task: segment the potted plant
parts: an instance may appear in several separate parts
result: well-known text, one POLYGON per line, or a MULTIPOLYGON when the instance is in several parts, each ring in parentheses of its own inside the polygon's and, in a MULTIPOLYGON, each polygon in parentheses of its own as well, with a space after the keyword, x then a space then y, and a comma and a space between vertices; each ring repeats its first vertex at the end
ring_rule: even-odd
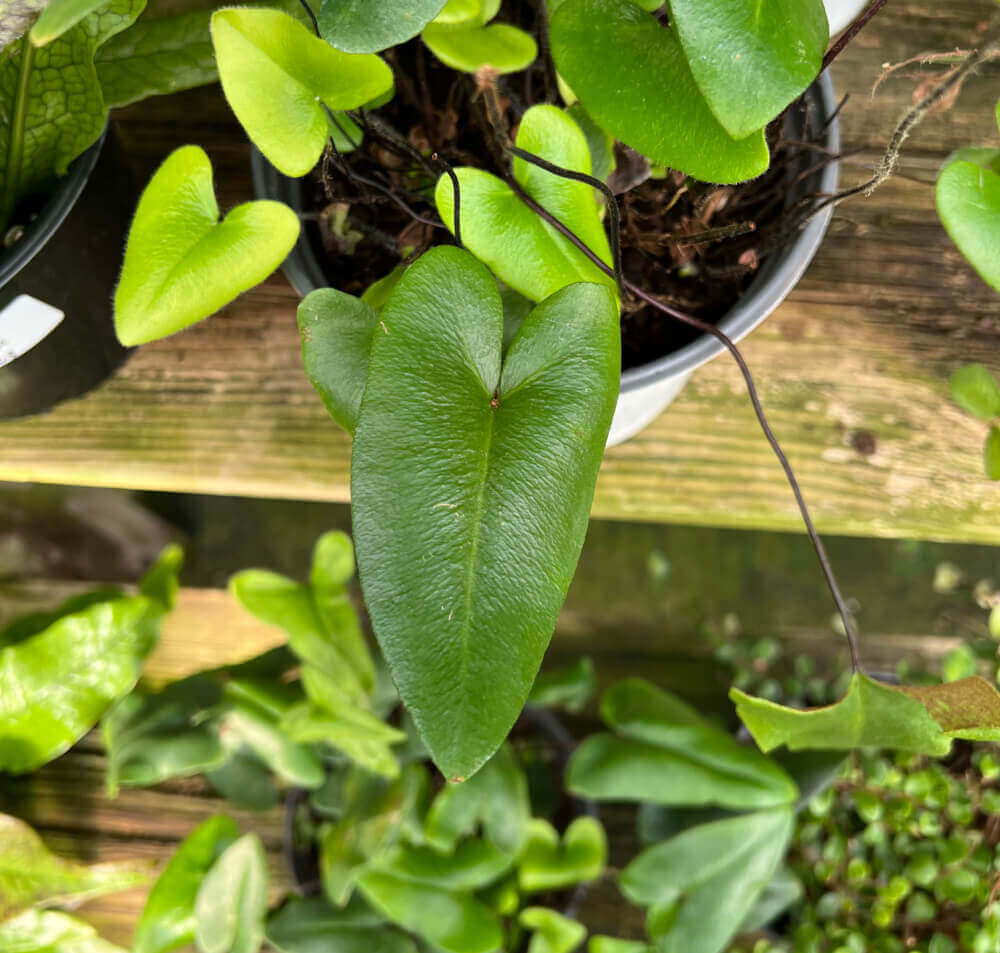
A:
MULTIPOLYGON (((789 236, 814 248, 830 207, 865 186, 830 195, 836 139, 828 87, 815 76, 882 5, 874 1, 829 50, 826 14, 820 0, 796 0, 793 17, 774 11, 749 20, 742 0, 713 5, 674 0, 667 14, 655 0, 582 0, 501 6, 494 0, 419 0, 345 5, 331 1, 297 19, 277 9, 222 9, 212 15, 212 36, 222 87, 238 119, 264 157, 286 177, 274 194, 287 199, 287 182, 319 169, 315 207, 299 210, 335 255, 341 287, 313 290, 298 309, 306 369, 335 420, 353 434, 352 503, 360 578, 376 636, 396 684, 435 763, 452 779, 471 777, 502 743, 527 698, 580 552, 599 464, 621 391, 621 321, 656 333, 684 325, 703 336, 690 345, 695 364, 721 346, 738 358, 764 431, 784 464, 853 642, 851 622, 787 461, 765 421, 748 371, 717 313, 689 314, 688 282, 716 285, 723 272, 737 284, 724 312, 759 267, 770 297, 732 330, 743 334, 779 299, 806 259, 763 254, 789 236), (794 122, 818 139, 818 170, 798 202, 783 178, 804 156, 781 137, 794 122), (671 265, 634 281, 632 252, 648 265, 642 242, 657 244, 671 265), (659 216, 668 207, 680 217, 676 229, 659 216), (652 209, 636 207, 640 190, 652 209)), ((240 207, 219 222, 207 158, 193 146, 169 156, 139 201, 116 297, 116 322, 122 342, 136 345, 180 330, 211 313, 279 261, 300 237, 299 213, 271 197, 240 207)), ((906 131, 983 59, 980 48, 905 117, 870 187, 889 176, 906 131)), ((678 369, 668 355, 653 376, 663 382, 678 369)))

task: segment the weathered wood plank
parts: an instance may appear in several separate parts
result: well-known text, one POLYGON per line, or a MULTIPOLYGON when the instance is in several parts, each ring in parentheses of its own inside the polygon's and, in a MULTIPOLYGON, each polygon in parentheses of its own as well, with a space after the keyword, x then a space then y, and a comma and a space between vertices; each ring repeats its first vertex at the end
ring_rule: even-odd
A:
MULTIPOLYGON (((813 267, 785 305, 745 343, 746 356, 759 377, 764 402, 801 478, 821 529, 835 533, 1000 542, 1000 489, 982 479, 979 457, 984 428, 949 405, 945 377, 961 362, 978 359, 1000 370, 997 298, 963 262, 937 223, 930 185, 899 177, 870 198, 843 206, 813 267)), ((294 317, 295 295, 278 275, 207 324, 137 352, 114 380, 94 394, 38 419, 0 424, 0 479, 339 501, 348 499, 349 440, 327 417, 301 371, 294 317)), ((755 425, 739 376, 729 360, 721 357, 699 372, 678 402, 633 442, 607 453, 594 502, 594 516, 692 524, 798 530, 799 518, 782 476, 755 425)), ((844 113, 845 146, 863 151, 851 160, 869 168, 913 94, 916 78, 892 78, 870 102, 871 83, 881 64, 923 51, 968 46, 995 7, 987 0, 963 0, 945 5, 913 0, 889 5, 836 66, 837 83, 853 96, 844 113)), ((130 109, 121 116, 121 128, 136 168, 145 175, 171 147, 188 140, 204 142, 212 154, 225 204, 249 197, 246 149, 216 91, 201 91, 130 109)), ((902 173, 931 182, 942 157, 961 144, 995 142, 996 63, 971 79, 953 111, 928 118, 907 143, 902 173)), ((861 179, 865 169, 847 167, 845 180, 861 179)))

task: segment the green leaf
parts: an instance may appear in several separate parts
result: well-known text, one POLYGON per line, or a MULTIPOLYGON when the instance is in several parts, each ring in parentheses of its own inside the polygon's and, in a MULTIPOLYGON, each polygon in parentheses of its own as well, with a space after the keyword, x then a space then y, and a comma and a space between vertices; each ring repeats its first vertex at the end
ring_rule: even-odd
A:
POLYGON ((641 941, 624 940, 603 936, 593 936, 588 943, 588 953, 655 953, 654 949, 641 941))
POLYGON ((793 828, 794 818, 790 807, 736 816, 695 827, 641 853, 622 873, 620 886, 630 901, 646 906, 662 907, 677 904, 668 932, 655 938, 658 953, 717 953, 725 947, 772 878, 783 856, 793 828))
POLYGON ((629 0, 566 0, 551 17, 550 32, 553 57, 559 71, 597 124, 659 165, 672 167, 706 182, 734 183, 754 178, 768 169, 769 155, 763 128, 741 139, 733 139, 712 112, 694 78, 675 29, 662 27, 655 17, 629 0))
POLYGON ((6 922, 0 922, 0 953, 127 953, 123 949, 101 939, 91 925, 68 915, 52 911, 30 910, 6 922))
POLYGON ((853 676, 846 696, 831 706, 803 711, 784 707, 731 690, 730 697, 736 704, 737 712, 761 748, 766 752, 785 743, 792 750, 807 748, 844 750, 862 747, 882 747, 942 757, 949 752, 952 738, 986 741, 1000 740, 1000 695, 990 683, 979 677, 970 677, 939 685, 890 687, 858 673, 853 676))
POLYGON ((992 480, 1000 480, 1000 428, 992 426, 987 437, 984 447, 984 468, 987 476, 992 480))
POLYGON ((527 780, 509 745, 504 743, 477 774, 464 783, 447 785, 437 796, 429 809, 425 824, 425 833, 428 843, 442 852, 454 852, 460 839, 474 834, 481 824, 487 837, 502 851, 508 854, 518 854, 526 841, 531 810, 527 780))
POLYGON ((359 878, 358 885, 368 902, 390 920, 428 940, 448 953, 494 953, 502 946, 503 936, 497 919, 483 904, 469 895, 449 892, 436 887, 404 880, 376 871, 368 871, 359 878))
POLYGON ((257 834, 248 834, 228 846, 211 868, 198 889, 195 904, 196 927, 195 938, 200 953, 257 953, 264 937, 264 924, 268 903, 268 877, 265 853, 257 834))
POLYGON ((130 25, 141 10, 146 0, 110 0, 41 50, 24 40, 18 49, 9 48, 0 59, 0 115, 6 118, 0 125, 0 231, 4 230, 10 214, 21 197, 50 191, 57 177, 65 174, 71 161, 97 141, 106 125, 107 114, 94 62, 95 51, 107 40, 130 25))
POLYGON ((32 907, 77 904, 97 896, 140 886, 148 880, 151 872, 148 864, 133 862, 108 863, 88 866, 61 859, 50 852, 36 832, 15 818, 0 813, 0 923, 32 907))
POLYGON ((41 47, 57 39, 103 5, 108 0, 50 0, 30 30, 29 37, 34 46, 41 47))
POLYGON ((426 884, 453 891, 473 891, 486 886, 500 877, 513 867, 515 857, 502 851, 485 839, 471 839, 461 842, 450 855, 425 846, 396 845, 381 856, 376 863, 375 869, 398 878, 426 884))
MULTIPOLYGON (((607 276, 567 239, 523 203, 506 182, 480 169, 460 168, 456 170, 460 188, 461 231, 464 244, 505 283, 531 300, 541 301, 570 284, 582 281, 599 283, 614 289, 614 280, 607 276)), ((590 185, 563 178, 515 157, 512 175, 528 195, 575 233, 608 264, 612 263, 610 251, 590 185)), ((581 128, 563 111, 553 106, 541 105, 530 108, 523 117, 517 136, 517 146, 562 167, 590 174, 590 149, 581 128)), ((434 198, 443 221, 454 231, 454 192, 449 176, 440 177, 434 198)))
POLYGON ((596 674, 592 660, 588 657, 583 657, 570 666, 542 673, 536 680, 529 697, 529 703, 539 706, 564 708, 572 713, 578 713, 584 708, 594 693, 596 686, 596 674))
POLYGON ((603 827, 595 817, 582 816, 570 823, 561 841, 555 828, 546 820, 534 817, 529 825, 527 843, 519 863, 518 878, 522 891, 529 893, 559 889, 595 879, 602 874, 607 858, 607 839, 603 827))
POLYGON ((580 554, 598 469, 617 395, 620 371, 617 306, 607 287, 582 284, 568 287, 539 305, 526 319, 501 366, 503 313, 494 278, 470 254, 439 246, 409 267, 380 317, 387 333, 376 334, 352 458, 353 519, 360 575, 373 626, 396 683, 436 764, 451 779, 470 777, 502 743, 527 698, 580 554))
POLYGON ((8 45, 21 38, 30 28, 37 17, 44 9, 49 0, 0 0, 0 53, 4 50, 8 45))
POLYGON ((268 921, 267 940, 281 953, 417 953, 417 948, 411 939, 389 925, 356 895, 344 909, 335 909, 324 898, 293 899, 268 921))
POLYGON ((972 363, 963 366, 953 373, 949 380, 949 385, 952 398, 960 407, 979 418, 987 420, 1000 417, 1000 388, 991 372, 983 364, 972 363))
MULTIPOLYGON (((567 114, 571 116, 585 135, 591 159, 591 175, 605 182, 616 166, 614 152, 614 138, 599 126, 579 103, 575 103, 566 109, 567 114)), ((602 201, 604 197, 597 195, 598 201, 602 201)))
POLYGON ((434 21, 435 25, 446 25, 458 29, 464 29, 476 25, 482 25, 493 19, 499 11, 500 0, 449 0, 434 21))
POLYGON ((0 647, 15 645, 48 628, 63 617, 81 612, 97 604, 109 602, 124 596, 122 588, 109 586, 89 591, 69 598, 62 603, 55 609, 30 613, 16 618, 0 631, 0 647))
POLYGON ((226 744, 237 746, 241 743, 246 746, 281 779, 290 785, 312 790, 321 786, 325 778, 323 767, 318 757, 306 747, 289 738, 279 725, 259 715, 247 707, 233 705, 223 717, 220 726, 220 731, 226 744))
POLYGON ((282 262, 298 238, 299 222, 294 212, 279 202, 261 199, 237 206, 220 222, 209 159, 201 148, 189 145, 175 150, 162 164, 142 193, 128 239, 122 273, 114 301, 116 330, 121 343, 132 346, 169 336, 211 315, 268 276, 282 262))
POLYGON ((352 434, 356 427, 368 371, 369 356, 373 334, 378 325, 378 313, 364 301, 336 289, 316 289, 299 304, 298 320, 302 343, 303 362, 306 372, 331 415, 339 425, 352 434))
POLYGON ((436 57, 451 68, 473 74, 486 67, 503 74, 526 70, 539 55, 535 38, 525 31, 503 22, 457 30, 447 26, 431 23, 421 34, 423 40, 436 57))
POLYGON ((738 928, 740 933, 758 931, 774 921, 803 897, 804 891, 802 881, 787 867, 781 867, 770 881, 738 928))
POLYGON ((688 65, 710 109, 731 137, 739 140, 763 128, 809 87, 819 72, 829 40, 829 29, 823 0, 761 0, 752 4, 742 0, 670 0, 671 25, 675 27, 688 65))
POLYGON ((440 13, 446 0, 345 0, 323 0, 318 16, 321 35, 331 45, 347 53, 374 53, 404 42, 414 37, 440 13))
POLYGON ((179 587, 179 574, 183 565, 184 554, 182 548, 177 544, 170 544, 161 551, 156 561, 139 582, 139 593, 159 603, 165 612, 174 608, 179 587))
POLYGON ((204 771, 205 778, 222 797, 238 806, 261 812, 274 808, 279 802, 280 796, 269 767, 248 747, 241 746, 227 751, 227 758, 220 767, 204 771))
POLYGON ((0 650, 0 770, 16 774, 30 772, 61 754, 84 735, 117 700, 133 689, 146 658, 157 642, 163 610, 160 604, 140 595, 96 604, 81 612, 61 618, 39 634, 0 650))
POLYGON ((277 10, 233 8, 215 12, 210 23, 221 83, 229 104, 254 143, 275 167, 288 176, 297 177, 307 174, 317 163, 328 140, 328 121, 324 107, 341 111, 358 108, 389 92, 393 86, 392 71, 377 55, 340 53, 289 15, 277 10))
POLYGON ((528 907, 521 911, 518 919, 519 925, 533 933, 528 949, 528 953, 571 953, 579 947, 587 935, 586 928, 581 924, 550 909, 542 907, 528 907))
POLYGON ((224 815, 216 815, 203 822, 181 843, 151 890, 135 932, 132 953, 164 953, 194 942, 196 929, 195 907, 198 891, 203 880, 225 850, 239 838, 239 829, 235 821, 224 815))
POLYGON ((936 185, 936 203, 939 216, 953 242, 981 277, 996 290, 1000 291, 1000 152, 984 150, 966 151, 954 156, 942 169, 936 185))

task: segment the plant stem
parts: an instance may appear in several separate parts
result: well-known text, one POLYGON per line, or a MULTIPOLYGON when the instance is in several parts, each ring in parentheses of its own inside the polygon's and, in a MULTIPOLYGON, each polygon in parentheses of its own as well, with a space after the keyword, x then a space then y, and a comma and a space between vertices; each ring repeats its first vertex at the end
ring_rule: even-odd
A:
POLYGON ((886 4, 888 0, 874 0, 868 7, 864 10, 826 53, 822 62, 821 72, 827 68, 867 24, 886 4))
POLYGON ((8 134, 7 152, 3 192, 0 196, 0 236, 5 232, 18 197, 24 149, 24 136, 28 107, 28 95, 35 48, 26 32, 21 41, 21 48, 18 80, 8 134))

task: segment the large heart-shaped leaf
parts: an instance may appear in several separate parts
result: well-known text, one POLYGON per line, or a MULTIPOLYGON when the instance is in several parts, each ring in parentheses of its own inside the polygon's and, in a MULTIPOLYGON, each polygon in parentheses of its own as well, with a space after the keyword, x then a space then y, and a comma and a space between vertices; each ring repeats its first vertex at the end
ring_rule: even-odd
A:
POLYGON ((735 183, 760 175, 769 165, 769 153, 763 129, 734 140, 712 112, 693 75, 675 29, 662 26, 655 17, 630 0, 566 0, 551 17, 551 46, 557 68, 594 119, 607 131, 661 165, 672 167, 707 182, 735 183))
MULTIPOLYGON (((464 244, 504 282, 533 301, 541 301, 571 283, 585 281, 614 286, 614 282, 567 239, 520 200, 510 186, 489 173, 477 169, 459 168, 461 231, 464 244)), ((611 254, 590 186, 551 173, 523 160, 515 159, 512 172, 519 185, 538 203, 569 228, 610 266, 611 254)), ((517 146, 562 167, 589 174, 591 170, 590 152, 585 135, 573 119, 555 106, 542 105, 533 107, 524 114, 517 136, 517 146)), ((450 177, 442 176, 437 185, 435 199, 441 218, 454 232, 454 193, 450 177)))
POLYGON ((655 938, 659 953, 719 953, 726 945, 774 875, 780 863, 793 828, 794 816, 790 807, 737 816, 697 826, 641 853, 621 874, 621 889, 632 901, 647 906, 664 908, 676 904, 668 930, 655 938))
POLYGON ((258 953, 265 932, 264 925, 268 903, 268 877, 265 853, 257 834, 247 834, 227 847, 201 882, 195 901, 195 939, 201 953, 258 953))
MULTIPOLYGON (((134 687, 146 658, 157 642, 161 621, 168 608, 157 599, 142 594, 93 604, 79 612, 63 616, 41 632, 0 650, 0 770, 17 774, 31 771, 62 753, 86 733, 112 705, 134 687)), ((163 553, 161 564, 176 574, 180 564, 180 551, 171 546, 163 553)))
POLYGON ((321 35, 331 45, 346 53, 374 53, 406 41, 414 37, 441 12, 447 0, 323 0, 318 16, 321 35))
POLYGON ((984 149, 965 149, 956 153, 942 169, 936 185, 936 201, 938 213, 949 235, 961 252, 984 280, 1000 292, 1000 151, 984 149))
POLYGON ((1000 742, 1000 693, 983 678, 972 676, 944 684, 927 686, 893 686, 882 684, 861 673, 855 673, 844 698, 831 706, 804 710, 791 709, 732 689, 729 696, 736 704, 737 712, 761 748, 766 752, 783 744, 794 750, 806 748, 844 750, 865 747, 881 747, 921 753, 939 757, 947 755, 953 738, 1000 742))
POLYGON ((344 909, 336 909, 323 898, 293 899, 268 921, 267 940, 280 953, 417 953, 417 949, 412 939, 390 926, 356 894, 344 909))
POLYGON ((151 871, 146 864, 132 862, 108 863, 89 866, 62 859, 51 853, 34 830, 16 818, 0 814, 0 923, 34 906, 77 904, 99 895, 140 886, 149 879, 151 871))
POLYGON ((689 67, 709 107, 729 135, 738 140, 763 128, 806 89, 818 74, 830 36, 823 0, 760 0, 751 4, 744 0, 670 0, 671 25, 676 28, 689 67))
POLYGON ((576 819, 569 825, 561 841, 555 828, 545 819, 535 818, 530 823, 527 843, 518 867, 518 879, 521 889, 528 893, 561 889, 585 881, 596 879, 603 872, 607 857, 607 838, 603 827, 596 818, 585 816, 576 819))
POLYGON ((115 320, 118 337, 126 345, 137 345, 173 334, 207 317, 262 280, 280 265, 298 238, 299 224, 296 214, 284 204, 264 199, 235 206, 221 223, 213 186, 211 165, 203 149, 187 145, 173 152, 161 165, 142 194, 128 238, 121 278, 115 296, 115 320))
POLYGON ((525 31, 507 23, 496 23, 456 30, 447 26, 432 23, 422 32, 422 39, 438 59, 454 69, 474 74, 485 67, 502 74, 524 70, 537 58, 538 48, 534 37, 525 31))
POLYGON ((193 942, 196 930, 195 908, 197 895, 202 882, 223 852, 239 838, 239 830, 234 820, 224 815, 217 815, 200 824, 181 844, 151 890, 135 932, 132 953, 165 953, 193 942))
POLYGON ((503 311, 494 278, 471 254, 439 246, 410 267, 381 314, 382 333, 376 333, 352 456, 353 519, 360 575, 376 635, 400 692, 435 762, 450 779, 471 776, 500 745, 524 705, 554 626, 582 547, 598 469, 617 395, 620 365, 617 305, 608 287, 581 283, 566 288, 536 307, 522 325, 502 363, 503 311))
POLYGON ((343 53, 310 32, 306 26, 280 10, 235 8, 217 11, 212 18, 211 29, 221 83, 228 102, 251 139, 274 166, 288 176, 298 177, 307 174, 319 160, 330 134, 326 106, 331 110, 348 110, 363 106, 391 91, 394 82, 388 65, 375 55, 343 53))

